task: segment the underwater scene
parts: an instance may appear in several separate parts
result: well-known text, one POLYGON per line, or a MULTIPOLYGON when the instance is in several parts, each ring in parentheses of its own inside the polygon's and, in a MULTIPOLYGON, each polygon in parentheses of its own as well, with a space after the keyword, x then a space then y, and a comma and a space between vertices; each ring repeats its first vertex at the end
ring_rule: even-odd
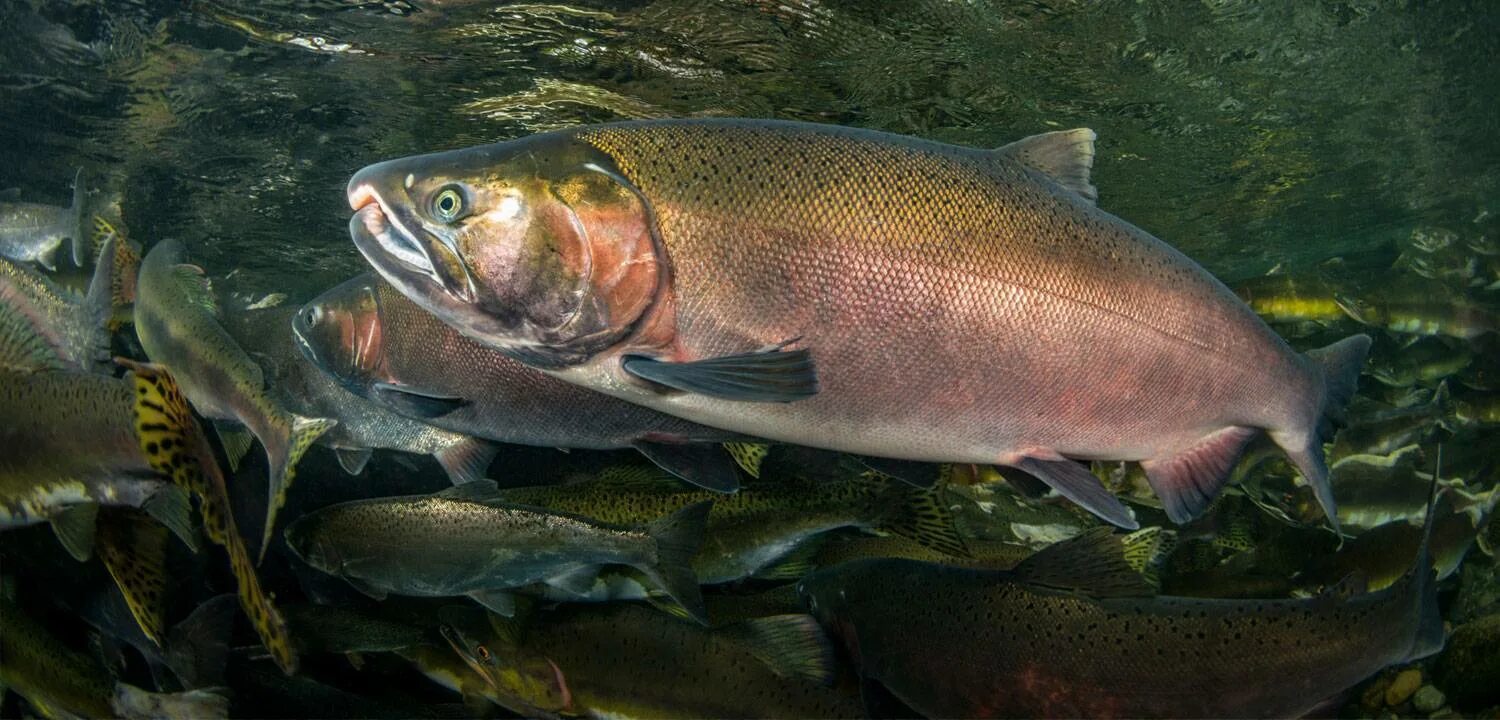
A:
POLYGON ((1493 524, 1500 454, 1500 3, 1402 0, 567 0, 0 0, 0 718, 1500 717, 1500 591, 1493 524))

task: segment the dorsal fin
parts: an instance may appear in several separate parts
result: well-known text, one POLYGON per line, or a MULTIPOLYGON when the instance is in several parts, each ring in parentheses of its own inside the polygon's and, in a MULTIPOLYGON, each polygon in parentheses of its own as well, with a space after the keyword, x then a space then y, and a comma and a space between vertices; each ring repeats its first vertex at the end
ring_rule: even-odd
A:
POLYGON ((210 313, 217 315, 217 302, 214 296, 211 282, 202 267, 189 263, 180 263, 171 268, 172 276, 184 298, 190 304, 196 306, 210 313))
POLYGON ((1076 193, 1092 204, 1097 201, 1097 189, 1091 182, 1091 170, 1095 155, 1094 143, 1097 137, 1093 130, 1086 127, 1029 136, 996 149, 995 152, 1012 156, 1024 165, 1044 174, 1062 186, 1076 193))
POLYGON ((801 614, 786 614, 754 619, 721 628, 717 632, 742 638, 748 650, 779 677, 797 676, 825 685, 833 685, 836 670, 833 649, 817 622, 812 616, 801 614))
POLYGON ((1098 527, 1038 551, 1020 563, 1012 572, 1016 579, 1028 584, 1081 593, 1094 597, 1139 597, 1155 595, 1152 585, 1127 562, 1124 544, 1108 527, 1098 527))

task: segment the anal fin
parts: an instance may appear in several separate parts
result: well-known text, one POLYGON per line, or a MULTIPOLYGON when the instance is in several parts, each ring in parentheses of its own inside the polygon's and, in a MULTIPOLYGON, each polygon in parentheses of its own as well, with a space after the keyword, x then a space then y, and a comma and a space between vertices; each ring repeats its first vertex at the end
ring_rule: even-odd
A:
POLYGON ((223 448, 232 473, 238 471, 240 465, 251 446, 253 439, 252 433, 241 425, 233 421, 215 420, 211 422, 223 448))
POLYGON ((100 506, 96 503, 87 502, 70 506, 51 518, 50 523, 57 538, 69 555, 79 562, 87 561, 92 555, 96 532, 96 520, 100 506))
POLYGON ((1180 524, 1188 522, 1200 515, 1218 495, 1229 478, 1232 468, 1245 447, 1258 431, 1254 428, 1230 426, 1210 434, 1189 449, 1166 458, 1145 460, 1141 465, 1153 490, 1162 501, 1168 517, 1174 522, 1180 524))
POLYGON ((335 448, 334 452, 341 467, 348 475, 355 476, 361 474, 373 454, 372 448, 335 448))

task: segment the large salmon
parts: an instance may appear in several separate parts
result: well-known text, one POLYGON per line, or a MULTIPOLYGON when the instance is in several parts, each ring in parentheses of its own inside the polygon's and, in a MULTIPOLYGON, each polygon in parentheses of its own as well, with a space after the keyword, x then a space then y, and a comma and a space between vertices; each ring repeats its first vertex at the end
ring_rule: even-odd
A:
POLYGON ((466 334, 567 380, 704 424, 778 440, 885 458, 1003 464, 1021 468, 1116 524, 1135 526, 1129 512, 1074 460, 1140 460, 1171 518, 1180 522, 1197 515, 1219 491, 1235 458, 1250 439, 1264 430, 1290 455, 1333 518, 1322 436, 1353 391, 1370 339, 1358 335, 1306 356, 1296 353, 1227 288, 1182 253, 1094 205, 1092 131, 1083 129, 1034 136, 990 152, 864 130, 790 122, 715 119, 654 121, 579 127, 493 145, 383 162, 363 169, 349 183, 354 242, 378 271, 406 294, 466 334))

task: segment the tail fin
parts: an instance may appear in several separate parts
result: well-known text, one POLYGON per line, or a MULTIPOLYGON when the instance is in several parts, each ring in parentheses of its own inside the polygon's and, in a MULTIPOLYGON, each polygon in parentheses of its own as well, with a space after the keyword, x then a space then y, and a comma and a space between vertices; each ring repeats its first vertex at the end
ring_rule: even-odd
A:
POLYGON ((80 166, 76 171, 73 186, 73 199, 71 209, 73 213, 73 223, 69 234, 71 243, 71 252, 73 263, 78 267, 85 267, 84 263, 88 256, 88 252, 92 239, 92 235, 84 231, 87 224, 85 220, 88 216, 87 197, 88 193, 84 180, 83 170, 80 166))
POLYGON ((261 586, 244 541, 235 524, 224 478, 215 458, 180 389, 170 375, 161 367, 119 358, 115 361, 131 370, 136 392, 136 425, 141 445, 151 466, 176 484, 198 495, 205 533, 210 540, 224 547, 230 558, 231 570, 237 581, 240 602, 260 638, 282 670, 289 675, 296 671, 297 661, 284 620, 269 595, 261 586))
POLYGON ((879 529, 904 537, 937 551, 954 557, 965 558, 971 557, 970 551, 958 531, 953 516, 943 502, 943 486, 939 484, 929 488, 919 488, 876 475, 860 478, 860 483, 878 483, 879 487, 870 500, 883 506, 876 509, 879 529))
POLYGON ((1307 355, 1323 372, 1324 392, 1314 417, 1316 432, 1305 432, 1295 435, 1273 430, 1271 436, 1284 450, 1303 475, 1306 482, 1312 489, 1335 532, 1340 532, 1336 503, 1333 497, 1322 444, 1331 439, 1338 424, 1342 422, 1346 405, 1354 395, 1360 373, 1370 348, 1371 338, 1360 333, 1323 348, 1311 351, 1307 355))
POLYGON ((1430 546, 1437 515, 1435 506, 1440 490, 1442 447, 1438 445, 1436 464, 1428 499, 1422 539, 1414 566, 1411 571, 1410 586, 1417 620, 1411 648, 1406 661, 1413 661, 1433 655, 1441 651, 1446 639, 1443 622, 1438 604, 1436 572, 1430 546))
POLYGON ((702 543, 713 501, 703 501, 686 507, 670 516, 655 521, 646 528, 647 533, 656 540, 658 561, 654 565, 639 568, 651 582, 674 599, 694 620, 707 625, 707 616, 698 580, 692 566, 693 560, 702 543))
POLYGON ((257 564, 261 563, 271 543, 278 513, 285 503, 289 489, 295 477, 296 466, 307 449, 322 435, 337 425, 337 420, 325 418, 310 418, 292 414, 290 427, 285 440, 261 437, 272 469, 268 489, 268 505, 257 564))

